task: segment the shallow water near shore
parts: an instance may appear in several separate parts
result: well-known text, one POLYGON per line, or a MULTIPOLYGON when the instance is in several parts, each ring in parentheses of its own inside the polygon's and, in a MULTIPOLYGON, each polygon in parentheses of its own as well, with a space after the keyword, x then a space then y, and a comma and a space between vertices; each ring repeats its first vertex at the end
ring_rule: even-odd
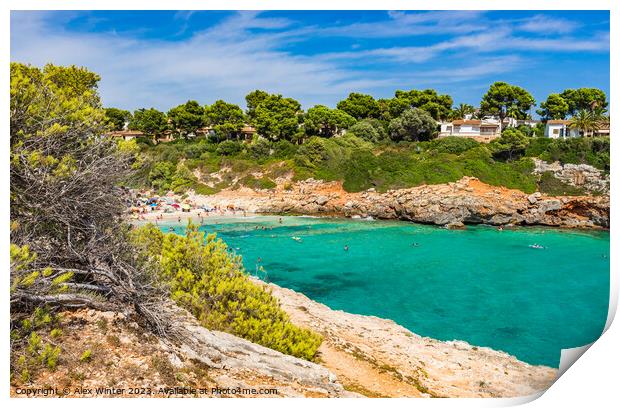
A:
MULTIPOLYGON (((561 349, 584 345, 598 339, 606 321, 609 295, 609 233, 605 231, 572 231, 542 228, 522 228, 501 231, 487 226, 477 226, 457 231, 403 222, 335 219, 328 218, 259 216, 250 218, 206 218, 201 230, 216 233, 228 244, 231 250, 242 256, 248 273, 299 292, 334 309, 391 319, 417 334, 443 340, 462 340, 476 346, 485 346, 504 351, 528 363, 558 367, 561 349), (531 248, 532 243, 542 245, 544 249, 531 248)), ((159 226, 167 233, 171 225, 176 233, 184 234, 184 225, 168 222, 159 226)))

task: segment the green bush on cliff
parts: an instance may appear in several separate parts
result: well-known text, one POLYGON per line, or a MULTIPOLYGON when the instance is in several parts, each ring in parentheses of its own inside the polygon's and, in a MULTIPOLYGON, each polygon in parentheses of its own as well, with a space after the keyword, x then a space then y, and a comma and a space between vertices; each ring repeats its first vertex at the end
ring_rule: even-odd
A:
POLYGON ((206 327, 216 330, 225 331, 281 352, 310 360, 314 357, 322 340, 320 335, 292 324, 288 316, 280 307, 277 299, 259 285, 252 283, 244 273, 240 257, 230 254, 225 243, 212 234, 206 235, 190 224, 186 231, 186 237, 173 234, 165 234, 151 224, 133 231, 133 240, 141 250, 142 255, 154 270, 157 280, 168 287, 173 300, 188 310, 206 327))
POLYGON ((372 188, 382 191, 390 189, 415 187, 419 185, 453 182, 465 176, 476 177, 489 184, 532 192, 536 190, 538 179, 531 172, 533 165, 530 158, 539 157, 544 160, 578 164, 585 163, 609 171, 609 138, 586 138, 563 140, 554 140, 547 138, 529 137, 523 158, 510 161, 500 160, 492 155, 494 146, 459 137, 449 137, 423 142, 386 142, 372 143, 350 132, 342 136, 329 138, 311 137, 298 146, 288 141, 269 142, 260 138, 250 144, 237 142, 215 144, 204 140, 175 142, 167 146, 144 147, 143 153, 148 157, 152 174, 141 186, 149 185, 159 190, 171 187, 173 177, 181 178, 174 184, 178 191, 188 187, 187 177, 170 170, 171 166, 160 162, 169 162, 176 166, 182 162, 190 171, 198 170, 202 176, 193 182, 192 188, 212 193, 236 184, 256 188, 273 188, 273 180, 291 172, 294 181, 311 177, 327 181, 340 180, 347 191, 354 192, 372 188), (216 177, 208 176, 223 168, 231 169, 216 177), (254 178, 253 173, 261 173, 266 177, 254 178), (208 189, 205 184, 217 186, 208 189), (225 150, 226 155, 219 155, 225 150))
POLYGON ((568 184, 560 180, 554 176, 553 172, 548 171, 541 174, 539 182, 539 191, 543 193, 556 196, 559 195, 584 195, 585 191, 581 188, 574 186, 568 184))

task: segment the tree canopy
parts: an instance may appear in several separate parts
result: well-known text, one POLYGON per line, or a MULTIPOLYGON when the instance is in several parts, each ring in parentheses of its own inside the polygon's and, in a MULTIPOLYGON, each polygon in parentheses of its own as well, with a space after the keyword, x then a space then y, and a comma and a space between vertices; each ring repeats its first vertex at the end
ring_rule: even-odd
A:
POLYGON ((245 122, 245 117, 241 108, 237 105, 225 102, 222 100, 218 100, 210 106, 206 106, 204 112, 205 123, 209 126, 211 126, 220 140, 222 139, 238 137, 241 130, 245 122))
POLYGON ((324 137, 331 137, 344 129, 346 129, 353 125, 356 121, 350 114, 338 109, 331 109, 323 105, 317 105, 307 110, 304 121, 306 132, 310 135, 318 135, 324 137))
POLYGON ((500 120, 500 124, 503 128, 503 120, 508 117, 516 119, 525 119, 529 116, 528 112, 531 107, 535 105, 535 101, 531 94, 524 89, 520 87, 503 82, 494 82, 483 97, 480 105, 480 109, 483 114, 497 116, 500 120))
POLYGON ((126 195, 118 186, 130 172, 133 159, 130 149, 118 149, 114 139, 102 137, 109 129, 97 90, 98 76, 82 68, 47 65, 42 69, 12 62, 10 89, 11 170, 10 174, 11 250, 11 313, 28 311, 36 307, 81 307, 110 308, 112 304, 130 306, 149 324, 156 326, 166 317, 165 310, 158 310, 151 301, 161 293, 148 286, 143 270, 136 266, 128 249, 124 225, 121 218, 126 205, 126 195))
POLYGON ((129 124, 129 128, 133 130, 138 130, 151 137, 160 137, 165 131, 169 129, 168 121, 166 115, 162 112, 154 108, 144 109, 135 110, 132 119, 129 124))
POLYGON ((436 134, 438 126, 435 119, 427 112, 419 108, 407 109, 401 116, 389 122, 389 130, 390 138, 395 141, 423 141, 432 139, 436 134))
POLYGON ((580 88, 576 89, 566 89, 559 95, 564 99, 568 105, 568 112, 570 115, 574 115, 581 110, 588 110, 592 111, 596 108, 602 109, 606 109, 608 105, 606 95, 602 90, 595 88, 580 88))
POLYGON ((542 120, 545 121, 553 119, 566 119, 566 118, 570 111, 569 105, 563 97, 559 94, 550 94, 545 101, 540 103, 540 109, 536 111, 541 117, 542 120))
POLYGON ((204 126, 204 109, 197 101, 189 100, 187 102, 169 110, 167 116, 174 131, 181 137, 186 138, 191 134, 195 134, 197 130, 204 126))
POLYGON ((269 93, 261 90, 255 90, 247 94, 245 98, 247 107, 247 111, 246 112, 251 121, 255 118, 255 111, 259 104, 264 101, 268 96, 269 98, 269 93))
POLYGON ((502 133, 501 137, 495 140, 492 145, 494 152, 497 156, 506 156, 508 160, 512 160, 515 158, 516 154, 524 152, 529 142, 529 138, 521 131, 515 128, 507 128, 502 133))
POLYGON ((281 95, 269 95, 260 101, 254 110, 252 122, 256 128, 259 134, 273 141, 282 140, 291 140, 298 130, 300 121, 301 107, 299 102, 291 98, 285 98, 281 95))
POLYGON ((433 119, 437 120, 441 120, 449 118, 451 114, 453 101, 449 95, 444 95, 438 94, 434 89, 418 90, 413 89, 408 91, 396 90, 394 99, 388 100, 387 104, 390 118, 395 118, 399 116, 406 110, 414 108, 418 108, 423 110, 430 114, 433 119))
POLYGON ((105 115, 112 128, 112 130, 119 131, 124 129, 126 123, 128 123, 131 119, 131 114, 129 111, 116 108, 105 108, 105 115))
POLYGON ((365 140, 375 143, 382 141, 388 138, 387 132, 383 124, 380 120, 376 119, 364 119, 366 120, 359 121, 349 128, 348 132, 352 133, 356 136, 365 140))
POLYGON ((368 118, 380 118, 380 110, 378 102, 370 95, 358 93, 350 93, 348 97, 337 104, 337 109, 345 112, 357 120, 368 118))

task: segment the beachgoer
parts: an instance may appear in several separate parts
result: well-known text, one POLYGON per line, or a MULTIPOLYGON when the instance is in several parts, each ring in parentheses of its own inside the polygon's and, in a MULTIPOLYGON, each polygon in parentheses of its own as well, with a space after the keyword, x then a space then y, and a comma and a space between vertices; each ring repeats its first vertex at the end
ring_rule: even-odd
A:
POLYGON ((179 215, 178 220, 178 222, 181 223, 181 218, 179 215))
POLYGON ((279 223, 282 224, 283 222, 281 216, 279 219, 279 223))

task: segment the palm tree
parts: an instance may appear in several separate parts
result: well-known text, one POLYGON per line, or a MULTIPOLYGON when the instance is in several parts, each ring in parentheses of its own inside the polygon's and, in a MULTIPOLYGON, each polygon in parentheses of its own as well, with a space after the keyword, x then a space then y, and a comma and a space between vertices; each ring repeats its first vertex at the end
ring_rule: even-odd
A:
POLYGON ((595 131, 599 129, 601 124, 601 118, 597 116, 594 112, 587 110, 578 110, 572 118, 569 125, 570 128, 577 129, 586 137, 593 135, 595 131))
POLYGON ((460 103, 458 107, 453 110, 452 114, 452 118, 455 119, 464 119, 466 115, 475 113, 475 109, 472 105, 460 103))

